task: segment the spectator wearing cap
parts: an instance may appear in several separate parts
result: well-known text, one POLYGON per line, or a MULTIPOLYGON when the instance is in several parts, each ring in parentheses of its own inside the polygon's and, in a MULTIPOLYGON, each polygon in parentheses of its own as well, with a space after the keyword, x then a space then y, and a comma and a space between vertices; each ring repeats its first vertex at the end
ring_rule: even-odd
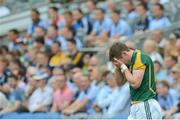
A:
POLYGON ((67 41, 69 57, 71 60, 70 64, 71 64, 78 67, 82 67, 83 66, 82 57, 82 53, 78 50, 76 48, 76 41, 74 39, 70 39, 67 41))
POLYGON ((50 7, 48 11, 49 17, 49 23, 50 25, 54 25, 58 26, 58 28, 60 31, 65 24, 64 16, 58 15, 58 8, 53 6, 54 7, 50 7))
POLYGON ((47 29, 48 24, 43 20, 40 18, 40 12, 36 9, 32 9, 31 12, 31 18, 32 22, 31 23, 28 27, 27 32, 27 37, 30 38, 34 35, 35 29, 40 26, 44 28, 45 29, 47 29))
POLYGON ((55 77, 55 81, 58 86, 59 86, 59 90, 58 88, 54 93, 53 98, 54 98, 53 103, 51 110, 51 112, 60 112, 67 108, 69 106, 73 99, 73 93, 71 89, 67 86, 66 79, 64 75, 59 75, 61 76, 55 77))
POLYGON ((163 112, 165 113, 166 111, 170 109, 175 105, 176 105, 178 101, 177 97, 177 93, 172 89, 170 87, 167 81, 163 80, 159 82, 158 82, 156 86, 157 92, 157 100, 159 103, 161 107, 163 112))
POLYGON ((8 37, 10 41, 10 44, 9 42, 8 46, 9 51, 17 51, 22 52, 22 48, 20 44, 20 43, 24 42, 22 40, 22 38, 20 38, 19 31, 16 29, 11 29, 11 31, 10 29, 8 33, 8 37))
POLYGON ((95 22, 93 26, 92 32, 88 35, 86 39, 87 39, 87 41, 91 43, 88 43, 94 45, 93 42, 95 42, 97 37, 101 35, 101 34, 105 34, 109 35, 110 28, 112 24, 112 22, 109 18, 105 16, 105 11, 103 9, 97 8, 95 11, 95 22))
POLYGON ((52 89, 47 86, 47 82, 48 74, 45 73, 40 71, 40 72, 37 73, 33 78, 35 81, 36 79, 37 85, 36 83, 37 87, 36 89, 29 98, 27 102, 23 105, 29 110, 27 111, 34 112, 47 112, 52 102, 52 89))
POLYGON ((61 31, 57 41, 60 43, 61 43, 61 48, 64 52, 68 53, 68 42, 67 44, 68 39, 73 39, 77 42, 76 43, 75 46, 76 44, 76 49, 78 49, 78 50, 82 48, 83 46, 83 41, 79 39, 80 38, 73 36, 75 35, 72 30, 72 29, 66 26, 64 27, 63 27, 61 31))
POLYGON ((171 23, 169 19, 164 15, 164 9, 163 5, 162 5, 158 3, 157 3, 153 5, 153 9, 152 10, 154 19, 150 22, 149 29, 149 30, 162 29, 171 25, 171 23))
POLYGON ((24 90, 18 87, 18 78, 16 76, 12 75, 11 74, 8 78, 8 82, 7 83, 4 87, 5 87, 7 91, 6 92, 7 97, 9 102, 8 106, 1 110, 0 113, 15 112, 19 111, 22 104, 22 102, 24 99, 24 90))
POLYGON ((61 44, 60 46, 59 42, 54 42, 52 45, 51 49, 52 55, 51 59, 50 57, 49 65, 52 67, 59 67, 63 65, 67 65, 69 60, 68 56, 62 51, 61 51, 60 47, 61 49, 61 44))
MULTIPOLYGON (((172 76, 175 81, 174 86, 173 86, 175 90, 179 93, 180 93, 180 64, 176 64, 172 69, 172 76)), ((180 95, 179 96, 180 98, 180 95)))
POLYGON ((131 28, 127 22, 125 20, 121 19, 120 15, 120 11, 114 10, 115 11, 111 11, 111 17, 113 24, 111 25, 110 32, 110 37, 115 38, 120 38, 120 36, 131 36, 133 33, 131 28))
POLYGON ((133 2, 130 0, 126 0, 124 1, 123 2, 123 7, 126 11, 127 13, 127 17, 126 18, 133 31, 134 31, 135 26, 138 19, 138 16, 134 8, 133 2))

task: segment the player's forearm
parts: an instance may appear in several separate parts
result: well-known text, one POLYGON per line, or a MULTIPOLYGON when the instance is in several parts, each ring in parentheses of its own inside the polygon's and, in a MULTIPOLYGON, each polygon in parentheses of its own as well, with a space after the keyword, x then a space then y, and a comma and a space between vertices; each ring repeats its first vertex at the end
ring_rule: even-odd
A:
POLYGON ((124 71, 124 74, 127 80, 131 86, 135 89, 137 89, 139 87, 137 83, 137 81, 131 72, 127 69, 127 70, 124 71))

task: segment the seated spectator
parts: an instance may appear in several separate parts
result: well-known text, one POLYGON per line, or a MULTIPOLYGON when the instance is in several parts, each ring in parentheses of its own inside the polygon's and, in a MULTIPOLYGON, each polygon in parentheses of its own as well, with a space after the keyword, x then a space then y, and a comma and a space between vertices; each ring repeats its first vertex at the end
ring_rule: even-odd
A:
POLYGON ((173 93, 174 91, 172 89, 171 90, 169 85, 168 82, 163 80, 163 81, 158 82, 157 85, 157 100, 159 103, 161 107, 163 112, 167 112, 166 111, 171 109, 177 102, 177 95, 176 97, 174 93, 173 93))
POLYGON ((116 3, 112 0, 106 0, 106 2, 103 8, 101 9, 104 9, 107 14, 111 13, 112 11, 116 10, 116 3))
POLYGON ((61 46, 59 43, 60 42, 54 42, 52 45, 51 49, 52 55, 51 59, 50 57, 49 65, 52 67, 59 67, 63 65, 68 64, 69 59, 67 55, 62 51, 60 50, 61 46))
POLYGON ((24 102, 24 107, 26 107, 28 111, 33 112, 47 112, 52 102, 52 89, 47 86, 47 81, 48 75, 46 73, 42 72, 38 72, 33 78, 35 81, 36 79, 37 85, 36 83, 37 87, 36 90, 35 90, 26 102, 24 102))
POLYGON ((83 63, 82 62, 82 53, 78 50, 76 48, 76 41, 74 39, 70 39, 67 41, 68 47, 69 58, 71 59, 70 65, 71 64, 78 67, 82 67, 83 63))
POLYGON ((139 18, 135 27, 135 32, 142 32, 148 30, 150 22, 150 17, 148 15, 147 11, 148 11, 147 7, 143 4, 138 4, 136 7, 136 11, 138 15, 139 18))
MULTIPOLYGON (((176 93, 180 93, 180 64, 176 64, 172 69, 172 76, 175 81, 174 86, 173 84, 173 88, 178 92, 176 93)), ((179 96, 180 98, 180 95, 179 96)))
POLYGON ((120 14, 120 12, 116 10, 112 11, 111 12, 111 17, 113 24, 111 25, 110 32, 110 37, 114 38, 118 38, 117 39, 121 37, 122 36, 131 36, 133 33, 131 28, 127 22, 125 20, 121 19, 120 14))
POLYGON ((130 0, 126 0, 124 1, 123 2, 123 6, 127 13, 126 18, 126 19, 131 27, 133 31, 134 31, 136 23, 138 19, 138 16, 134 8, 133 2, 130 0))
POLYGON ((20 44, 22 42, 23 42, 21 37, 20 39, 19 33, 17 29, 11 29, 11 31, 10 29, 8 33, 8 37, 10 41, 10 44, 9 42, 8 46, 9 51, 17 51, 22 52, 22 48, 20 44))
POLYGON ((48 27, 48 31, 45 39, 45 44, 47 47, 51 47, 53 43, 54 42, 58 40, 58 27, 55 25, 51 25, 48 27))
POLYGON ((0 58, 0 91, 3 92, 3 87, 2 87, 7 81, 7 77, 8 77, 6 72, 6 68, 8 64, 7 60, 2 56, 0 58))
POLYGON ((96 41, 96 37, 97 37, 102 34, 108 34, 109 36, 110 27, 112 24, 111 20, 107 17, 105 15, 105 11, 102 9, 99 8, 95 10, 95 20, 96 20, 93 26, 93 28, 92 32, 88 35, 86 39, 88 40, 86 41, 91 42, 88 44, 94 45, 94 43, 92 42, 96 41))
POLYGON ((78 36, 80 35, 78 35, 80 31, 81 33, 81 34, 85 35, 89 33, 90 31, 89 26, 90 28, 90 23, 89 25, 88 21, 86 17, 85 18, 83 12, 79 9, 77 9, 72 12, 73 13, 74 25, 74 26, 76 33, 75 35, 78 36))
POLYGON ((35 59, 36 65, 36 67, 40 69, 45 68, 43 67, 48 67, 49 58, 47 54, 48 53, 42 52, 38 52, 36 56, 36 61, 35 59))
POLYGON ((59 86, 59 90, 58 88, 54 93, 53 98, 54 96, 53 106, 52 104, 51 112, 58 112, 58 111, 60 112, 67 108, 70 104, 73 99, 73 93, 71 89, 67 86, 66 79, 64 75, 62 75, 55 78, 56 82, 55 80, 56 84, 59 86))
POLYGON ((179 118, 180 108, 180 101, 179 103, 170 109, 171 110, 166 111, 165 115, 165 119, 179 119, 180 117, 179 118), (177 117, 175 116, 177 113, 177 117))
POLYGON ((152 34, 152 38, 156 43, 158 51, 161 55, 163 58, 164 56, 164 48, 166 44, 167 40, 164 38, 164 34, 163 31, 159 30, 154 30, 152 34))
POLYGON ((18 86, 18 78, 16 76, 12 75, 11 74, 8 78, 8 81, 6 85, 4 86, 8 89, 7 93, 7 97, 9 102, 7 106, 8 107, 6 107, 0 111, 0 113, 15 112, 19 111, 22 104, 22 102, 24 98, 24 91, 20 88, 18 86))
POLYGON ((36 80, 33 79, 33 76, 37 74, 38 70, 36 67, 29 67, 28 66, 26 75, 27 81, 27 85, 25 91, 25 99, 27 100, 32 94, 35 90, 36 88, 36 80))
POLYGON ((91 106, 92 106, 92 104, 96 97, 97 88, 93 85, 91 83, 88 77, 89 76, 82 75, 84 76, 80 77, 80 89, 81 91, 78 97, 69 107, 62 111, 63 114, 68 115, 82 111, 87 111, 87 113, 92 114, 94 113, 94 111, 91 106))
POLYGON ((177 57, 175 56, 169 56, 165 58, 165 64, 166 68, 164 72, 165 72, 165 75, 163 79, 167 80, 170 85, 170 86, 174 84, 175 80, 173 78, 171 73, 172 69, 177 63, 177 57))
MULTIPOLYGON (((8 105, 8 100, 5 95, 1 92, 0 93, 0 111, 6 108, 8 105)), ((0 113, 1 113, 2 112, 0 112, 0 113)))
POLYGON ((31 17, 32 23, 28 26, 27 33, 27 37, 30 38, 33 36, 35 31, 36 27, 40 27, 39 26, 45 29, 47 29, 47 23, 41 19, 40 18, 40 12, 36 9, 32 9, 31 12, 31 17))
POLYGON ((179 57, 178 58, 178 64, 180 64, 180 40, 179 38, 176 42, 176 49, 179 57))
POLYGON ((1 13, 0 11, 0 17, 3 17, 9 15, 11 13, 9 8, 4 5, 4 0, 1 0, 0 3, 0 9, 1 13))
POLYGON ((108 74, 107 74, 106 78, 108 85, 111 89, 111 91, 107 97, 103 99, 102 100, 97 102, 94 106, 95 109, 99 108, 103 109, 104 116, 105 115, 110 114, 110 115, 114 114, 123 113, 129 114, 130 104, 129 105, 130 97, 130 93, 128 84, 126 84, 122 86, 119 87, 115 79, 115 75, 110 73, 108 74))
POLYGON ((155 60, 154 63, 154 68, 156 76, 156 78, 158 81, 163 80, 165 75, 165 71, 163 70, 163 66, 162 65, 159 61, 155 60))
POLYGON ((46 50, 47 50, 45 46, 44 37, 37 37, 34 42, 33 47, 38 50, 42 52, 46 52, 46 50))
POLYGON ((48 11, 49 17, 50 21, 49 19, 50 25, 54 25, 58 26, 58 29, 61 30, 65 23, 64 17, 59 15, 58 14, 58 8, 56 7, 50 7, 48 11))
POLYGON ((146 53, 149 54, 149 55, 154 63, 154 61, 158 61, 162 64, 160 65, 163 65, 163 61, 162 57, 156 50, 156 45, 155 41, 148 39, 146 40, 145 41, 143 45, 143 48, 146 53))
POLYGON ((87 75, 88 73, 88 68, 91 56, 91 53, 84 53, 83 58, 83 62, 82 73, 87 75))
POLYGON ((164 15, 164 9, 163 5, 162 5, 158 3, 156 5, 155 3, 152 10, 154 18, 150 23, 149 28, 149 30, 162 29, 171 25, 171 23, 169 19, 164 15))
POLYGON ((60 33, 60 35, 58 39, 58 42, 61 43, 61 49, 65 52, 67 53, 68 52, 67 48, 68 50, 68 44, 67 43, 68 39, 75 39, 76 43, 76 47, 78 50, 82 48, 83 46, 82 39, 81 41, 78 37, 74 37, 73 31, 71 30, 72 29, 66 26, 64 27, 63 27, 60 33))

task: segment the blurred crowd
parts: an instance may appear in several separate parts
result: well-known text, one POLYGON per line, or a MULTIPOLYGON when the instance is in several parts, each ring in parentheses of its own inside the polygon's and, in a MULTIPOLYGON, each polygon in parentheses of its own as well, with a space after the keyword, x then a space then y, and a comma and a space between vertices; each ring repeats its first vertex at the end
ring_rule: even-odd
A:
MULTIPOLYGON (((72 11, 66 11, 62 14, 58 13, 59 9, 53 6, 49 8, 48 13, 49 17, 48 21, 41 19, 41 13, 36 9, 31 9, 31 23, 27 28, 26 36, 21 35, 18 30, 18 26, 14 29, 9 30, 7 41, 9 41, 7 45, 3 45, 0 40, 0 113, 3 114, 9 112, 59 112, 65 115, 84 112, 90 115, 100 113, 107 115, 118 114, 128 114, 130 105, 130 96, 128 82, 122 86, 118 86, 113 71, 113 67, 110 62, 102 66, 100 58, 97 57, 95 52, 81 52, 81 48, 91 47, 91 48, 103 46, 108 43, 114 42, 124 37, 128 38, 136 34, 142 34, 147 31, 152 31, 152 36, 147 38, 143 44, 143 49, 153 60, 155 68, 157 83, 157 99, 161 106, 165 118, 172 118, 178 116, 176 113, 180 112, 180 56, 180 35, 173 31, 167 38, 161 30, 172 25, 172 23, 168 16, 165 15, 163 3, 164 0, 154 0, 150 1, 146 0, 124 0, 122 6, 124 11, 126 11, 126 15, 122 17, 120 11, 113 0, 106 0, 104 6, 100 8, 96 5, 98 1, 88 0, 85 4, 88 11, 86 14, 79 8, 72 11)), ((132 49, 136 49, 136 42, 132 40, 126 40, 126 45, 132 49)))

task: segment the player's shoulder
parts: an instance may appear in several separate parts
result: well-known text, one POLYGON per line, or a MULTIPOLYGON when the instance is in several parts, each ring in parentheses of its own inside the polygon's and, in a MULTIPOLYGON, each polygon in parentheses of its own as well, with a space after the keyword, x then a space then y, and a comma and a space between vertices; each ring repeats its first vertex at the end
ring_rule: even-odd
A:
POLYGON ((149 55, 143 51, 141 50, 136 50, 137 52, 137 56, 139 56, 141 60, 142 63, 147 63, 152 62, 152 61, 149 55))

